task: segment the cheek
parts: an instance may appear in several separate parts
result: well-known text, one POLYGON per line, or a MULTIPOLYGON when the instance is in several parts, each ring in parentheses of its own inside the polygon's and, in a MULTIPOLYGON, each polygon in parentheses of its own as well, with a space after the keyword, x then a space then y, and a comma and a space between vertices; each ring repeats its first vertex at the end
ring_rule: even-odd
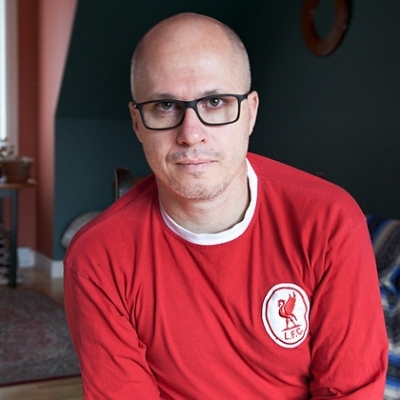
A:
POLYGON ((145 156, 149 164, 152 169, 160 169, 161 165, 163 164, 167 154, 167 150, 163 141, 156 138, 151 138, 151 139, 147 137, 142 141, 142 145, 145 156))
POLYGON ((241 155, 247 153, 250 135, 248 121, 243 119, 238 127, 234 135, 232 131, 230 134, 230 141, 226 145, 230 147, 234 153, 241 155))
POLYGON ((247 123, 241 127, 241 131, 237 135, 235 139, 232 138, 230 146, 230 150, 231 162, 236 165, 242 163, 247 154, 249 145, 249 135, 247 127, 247 123))

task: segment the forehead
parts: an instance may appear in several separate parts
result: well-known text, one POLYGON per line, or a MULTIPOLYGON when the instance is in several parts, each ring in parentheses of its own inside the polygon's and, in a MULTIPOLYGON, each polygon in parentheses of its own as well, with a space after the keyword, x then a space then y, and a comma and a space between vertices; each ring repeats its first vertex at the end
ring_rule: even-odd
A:
POLYGON ((239 92, 243 90, 243 67, 240 58, 223 30, 218 26, 209 24, 209 26, 184 24, 172 30, 170 26, 165 29, 156 31, 147 40, 143 49, 140 62, 135 70, 135 82, 136 94, 141 97, 140 101, 148 100, 158 94, 169 94, 182 99, 200 97, 203 93, 212 91, 229 92, 239 92))

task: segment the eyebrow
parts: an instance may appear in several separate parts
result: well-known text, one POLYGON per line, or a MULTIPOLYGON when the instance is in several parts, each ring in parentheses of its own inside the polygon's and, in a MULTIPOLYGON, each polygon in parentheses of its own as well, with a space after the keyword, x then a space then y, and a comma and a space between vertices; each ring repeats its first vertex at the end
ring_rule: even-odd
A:
MULTIPOLYGON (((156 100, 179 100, 184 101, 182 100, 177 98, 169 93, 155 93, 151 96, 149 101, 156 100)), ((216 95, 223 94, 227 93, 227 92, 219 90, 220 89, 215 89, 211 90, 208 90, 202 93, 202 94, 195 98, 196 99, 202 98, 211 95, 216 95)))

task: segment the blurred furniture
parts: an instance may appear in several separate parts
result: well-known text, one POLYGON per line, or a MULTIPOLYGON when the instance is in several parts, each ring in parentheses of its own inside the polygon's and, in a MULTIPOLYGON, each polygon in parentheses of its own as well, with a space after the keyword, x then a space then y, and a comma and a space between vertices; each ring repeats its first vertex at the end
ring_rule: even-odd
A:
POLYGON ((28 188, 32 188, 36 186, 37 182, 30 179, 23 183, 0 183, 0 219, 4 232, 8 232, 4 230, 4 214, 3 199, 10 198, 11 202, 11 228, 9 232, 10 241, 9 252, 9 258, 8 283, 14 289, 17 285, 17 269, 18 265, 17 254, 18 214, 18 198, 19 190, 28 188))
POLYGON ((381 294, 381 298, 386 327, 388 336, 389 348, 389 362, 386 383, 384 400, 396 400, 400 399, 400 219, 384 218, 377 215, 367 215, 368 226, 376 260, 378 274, 381 294))
POLYGON ((133 186, 131 174, 128 168, 122 167, 115 169, 115 199, 119 198, 124 194, 133 186))
MULTIPOLYGON (((99 214, 100 214, 100 211, 90 211, 82 214, 76 217, 69 223, 67 227, 64 231, 61 237, 60 243, 62 247, 66 250, 75 234, 85 225, 99 214)), ((141 177, 132 178, 131 174, 128 168, 121 167, 119 168, 115 168, 114 173, 114 196, 116 200, 122 196, 131 188, 141 180, 144 178, 141 177)))
POLYGON ((119 198, 123 195, 131 188, 143 179, 145 177, 138 177, 132 178, 132 176, 129 169, 125 167, 115 168, 115 199, 119 198))

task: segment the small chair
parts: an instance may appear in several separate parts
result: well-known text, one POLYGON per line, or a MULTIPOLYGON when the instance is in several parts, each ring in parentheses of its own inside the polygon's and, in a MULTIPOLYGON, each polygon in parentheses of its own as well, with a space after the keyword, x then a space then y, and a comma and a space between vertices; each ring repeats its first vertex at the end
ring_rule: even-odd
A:
POLYGON ((118 167, 120 168, 115 168, 115 199, 119 198, 127 192, 133 186, 133 182, 131 174, 129 169, 124 167, 118 167))

